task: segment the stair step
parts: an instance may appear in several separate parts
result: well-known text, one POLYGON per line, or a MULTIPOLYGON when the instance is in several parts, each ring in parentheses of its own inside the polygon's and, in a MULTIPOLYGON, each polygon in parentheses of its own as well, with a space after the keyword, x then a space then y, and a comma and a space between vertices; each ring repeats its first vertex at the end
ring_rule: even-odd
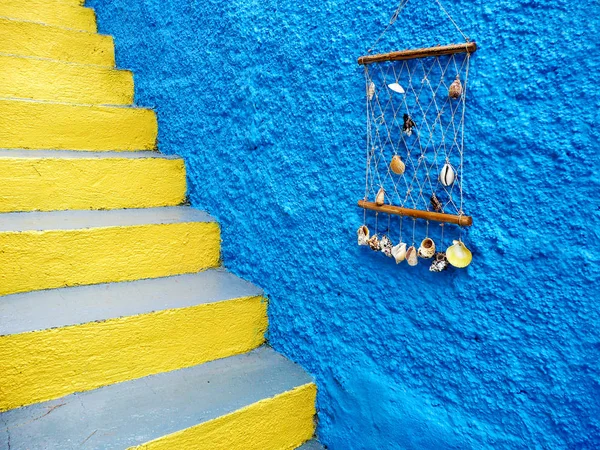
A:
POLYGON ((0 17, 0 53, 45 58, 83 64, 94 64, 111 67, 115 66, 114 44, 112 36, 70 30, 37 23, 14 20, 0 17))
POLYGON ((316 389, 310 376, 298 366, 265 346, 249 353, 206 363, 201 365, 113 385, 10 411, 0 414, 0 423, 5 423, 6 433, 0 433, 0 447, 13 450, 33 448, 40 449, 118 449, 131 448, 158 449, 192 448, 218 450, 256 450, 294 448, 313 436, 316 389))
POLYGON ((0 55, 0 97, 41 100, 76 103, 126 105, 133 103, 134 93, 134 87, 133 74, 129 71, 90 65, 85 65, 67 62, 12 55, 0 55))
POLYGON ((187 207, 165 207, 158 208, 97 211, 66 211, 5 213, 0 216, 0 247, 2 251, 0 261, 0 295, 70 286, 85 285, 160 277, 194 272, 219 265, 220 247, 220 233, 218 224, 207 213, 187 207))
POLYGON ((60 397, 75 392, 91 390, 106 385, 191 366, 245 352, 262 345, 267 325, 267 304, 260 289, 222 269, 212 269, 204 272, 163 278, 49 290, 0 297, 0 381, 0 411, 60 397))
POLYGON ((307 442, 298 448, 297 450, 324 450, 324 448, 322 444, 316 440, 312 440, 307 442))
POLYGON ((157 120, 154 112, 148 109, 113 106, 77 105, 62 103, 53 103, 37 101, 0 99, 0 148, 105 151, 118 150, 151 150, 155 147, 157 132, 157 120))
POLYGON ((0 17, 2 17, 64 27, 66 28, 96 33, 97 29, 95 13, 93 9, 79 6, 74 6, 65 2, 53 0, 28 0, 24 2, 23 0, 2 0, 0 3, 0 17))
POLYGON ((179 205, 185 200, 186 186, 185 164, 181 158, 148 151, 136 152, 85 152, 46 150, 12 150, 0 149, 0 212, 36 211, 50 211, 74 209, 107 209, 144 208, 179 205))

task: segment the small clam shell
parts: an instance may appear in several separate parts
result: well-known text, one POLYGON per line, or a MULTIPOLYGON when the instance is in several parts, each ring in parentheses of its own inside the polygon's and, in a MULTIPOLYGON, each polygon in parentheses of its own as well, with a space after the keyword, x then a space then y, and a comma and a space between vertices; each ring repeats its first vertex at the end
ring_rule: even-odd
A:
POLYGON ((402 242, 400 242, 400 243, 392 248, 392 255, 395 259, 396 263, 398 264, 403 261, 406 257, 407 249, 407 244, 402 242))
POLYGON ((451 186, 454 182, 456 177, 456 173, 454 169, 451 164, 447 163, 442 167, 439 177, 440 182, 445 186, 451 186))
POLYGON ((449 263, 455 267, 462 268, 467 267, 471 263, 472 259, 472 254, 461 241, 454 240, 452 245, 446 251, 446 257, 449 263))
POLYGON ((463 88, 458 75, 457 76, 453 83, 450 85, 449 90, 449 97, 453 99, 457 99, 460 98, 463 92, 463 88))
POLYGON ((405 92, 404 88, 399 84, 397 83, 390 83, 392 84, 388 84, 388 88, 393 91, 400 94, 404 94, 405 92))
POLYGON ((370 232, 367 226, 363 225, 358 229, 357 233, 358 239, 358 245, 360 246, 364 246, 368 245, 368 241, 370 236, 370 232))
POLYGON ((384 204, 385 200, 385 190, 381 187, 378 192, 376 196, 375 202, 377 206, 381 206, 384 204))
POLYGON ((380 251, 381 249, 378 236, 377 235, 377 234, 368 239, 368 244, 372 250, 376 251, 380 251))
POLYGON ((402 160, 399 155, 394 155, 391 161, 390 166, 391 171, 396 174, 400 175, 404 173, 405 171, 405 164, 402 160))
POLYGON ((430 238, 425 238, 422 242, 418 250, 418 255, 419 257, 427 259, 432 257, 435 253, 436 246, 435 245, 434 241, 430 238))
POLYGON ((367 89, 367 96, 368 100, 372 100, 375 94, 375 89, 376 89, 375 85, 372 81, 368 84, 367 89))
POLYGON ((383 252, 387 257, 392 257, 392 251, 393 245, 389 237, 384 235, 380 241, 380 246, 382 254, 383 252))
POLYGON ((438 252, 436 253, 435 254, 434 259, 429 269, 432 272, 441 272, 447 269, 449 264, 446 258, 446 255, 442 252, 438 252))
POLYGON ((415 247, 411 246, 412 247, 409 247, 406 253, 406 259, 407 263, 411 266, 416 266, 418 263, 417 251, 415 247))

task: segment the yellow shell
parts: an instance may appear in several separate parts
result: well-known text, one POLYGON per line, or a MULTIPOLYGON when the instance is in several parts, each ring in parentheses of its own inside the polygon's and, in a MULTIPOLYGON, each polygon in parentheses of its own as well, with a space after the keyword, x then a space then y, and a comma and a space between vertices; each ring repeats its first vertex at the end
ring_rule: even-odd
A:
POLYGON ((392 159, 390 164, 390 168, 392 172, 399 175, 403 174, 405 171, 405 164, 398 155, 394 155, 392 159))
POLYGON ((446 251, 446 257, 449 263, 454 266, 458 268, 462 268, 466 267, 471 263, 472 259, 472 254, 461 241, 454 240, 452 245, 446 251))

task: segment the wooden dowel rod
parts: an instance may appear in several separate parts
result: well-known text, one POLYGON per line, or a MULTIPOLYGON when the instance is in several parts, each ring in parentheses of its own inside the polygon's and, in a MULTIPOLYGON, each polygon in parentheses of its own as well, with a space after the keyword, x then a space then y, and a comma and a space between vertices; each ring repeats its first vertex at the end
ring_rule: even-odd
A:
POLYGON ((375 202, 369 202, 362 200, 358 200, 358 206, 367 209, 383 213, 405 216, 435 221, 440 222, 456 224, 460 226, 471 226, 473 221, 471 216, 455 215, 433 212, 407 208, 390 205, 377 206, 375 202))
POLYGON ((463 53, 473 53, 477 50, 477 46, 476 42, 469 42, 462 44, 455 44, 449 45, 407 50, 391 52, 390 53, 361 56, 358 60, 358 64, 363 65, 379 62, 405 60, 429 57, 463 53))

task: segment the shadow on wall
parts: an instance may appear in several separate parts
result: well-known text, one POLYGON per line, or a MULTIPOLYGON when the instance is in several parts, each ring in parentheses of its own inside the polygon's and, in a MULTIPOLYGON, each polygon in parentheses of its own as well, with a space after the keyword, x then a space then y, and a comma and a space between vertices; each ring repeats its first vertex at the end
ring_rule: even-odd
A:
MULTIPOLYGON (((599 2, 570 2, 566 0, 447 0, 443 2, 470 37, 481 45, 471 64, 465 145, 465 203, 475 222, 465 239, 475 256, 469 269, 432 274, 425 263, 411 269, 356 245, 356 230, 363 221, 355 202, 364 195, 364 77, 355 60, 384 28, 396 5, 380 0, 308 1, 88 0, 88 5, 97 8, 100 30, 115 35, 119 66, 135 70, 137 103, 158 109, 160 150, 186 157, 191 203, 216 215, 223 227, 223 255, 226 267, 263 287, 270 296, 270 340, 275 347, 314 373, 319 385, 320 439, 333 450, 374 449, 447 449, 600 448, 600 315, 596 299, 600 297, 599 204, 600 129, 596 126, 600 104, 600 62, 595 56, 600 38, 599 2)), ((454 29, 432 3, 411 1, 381 50, 430 45, 460 40, 454 29)))

